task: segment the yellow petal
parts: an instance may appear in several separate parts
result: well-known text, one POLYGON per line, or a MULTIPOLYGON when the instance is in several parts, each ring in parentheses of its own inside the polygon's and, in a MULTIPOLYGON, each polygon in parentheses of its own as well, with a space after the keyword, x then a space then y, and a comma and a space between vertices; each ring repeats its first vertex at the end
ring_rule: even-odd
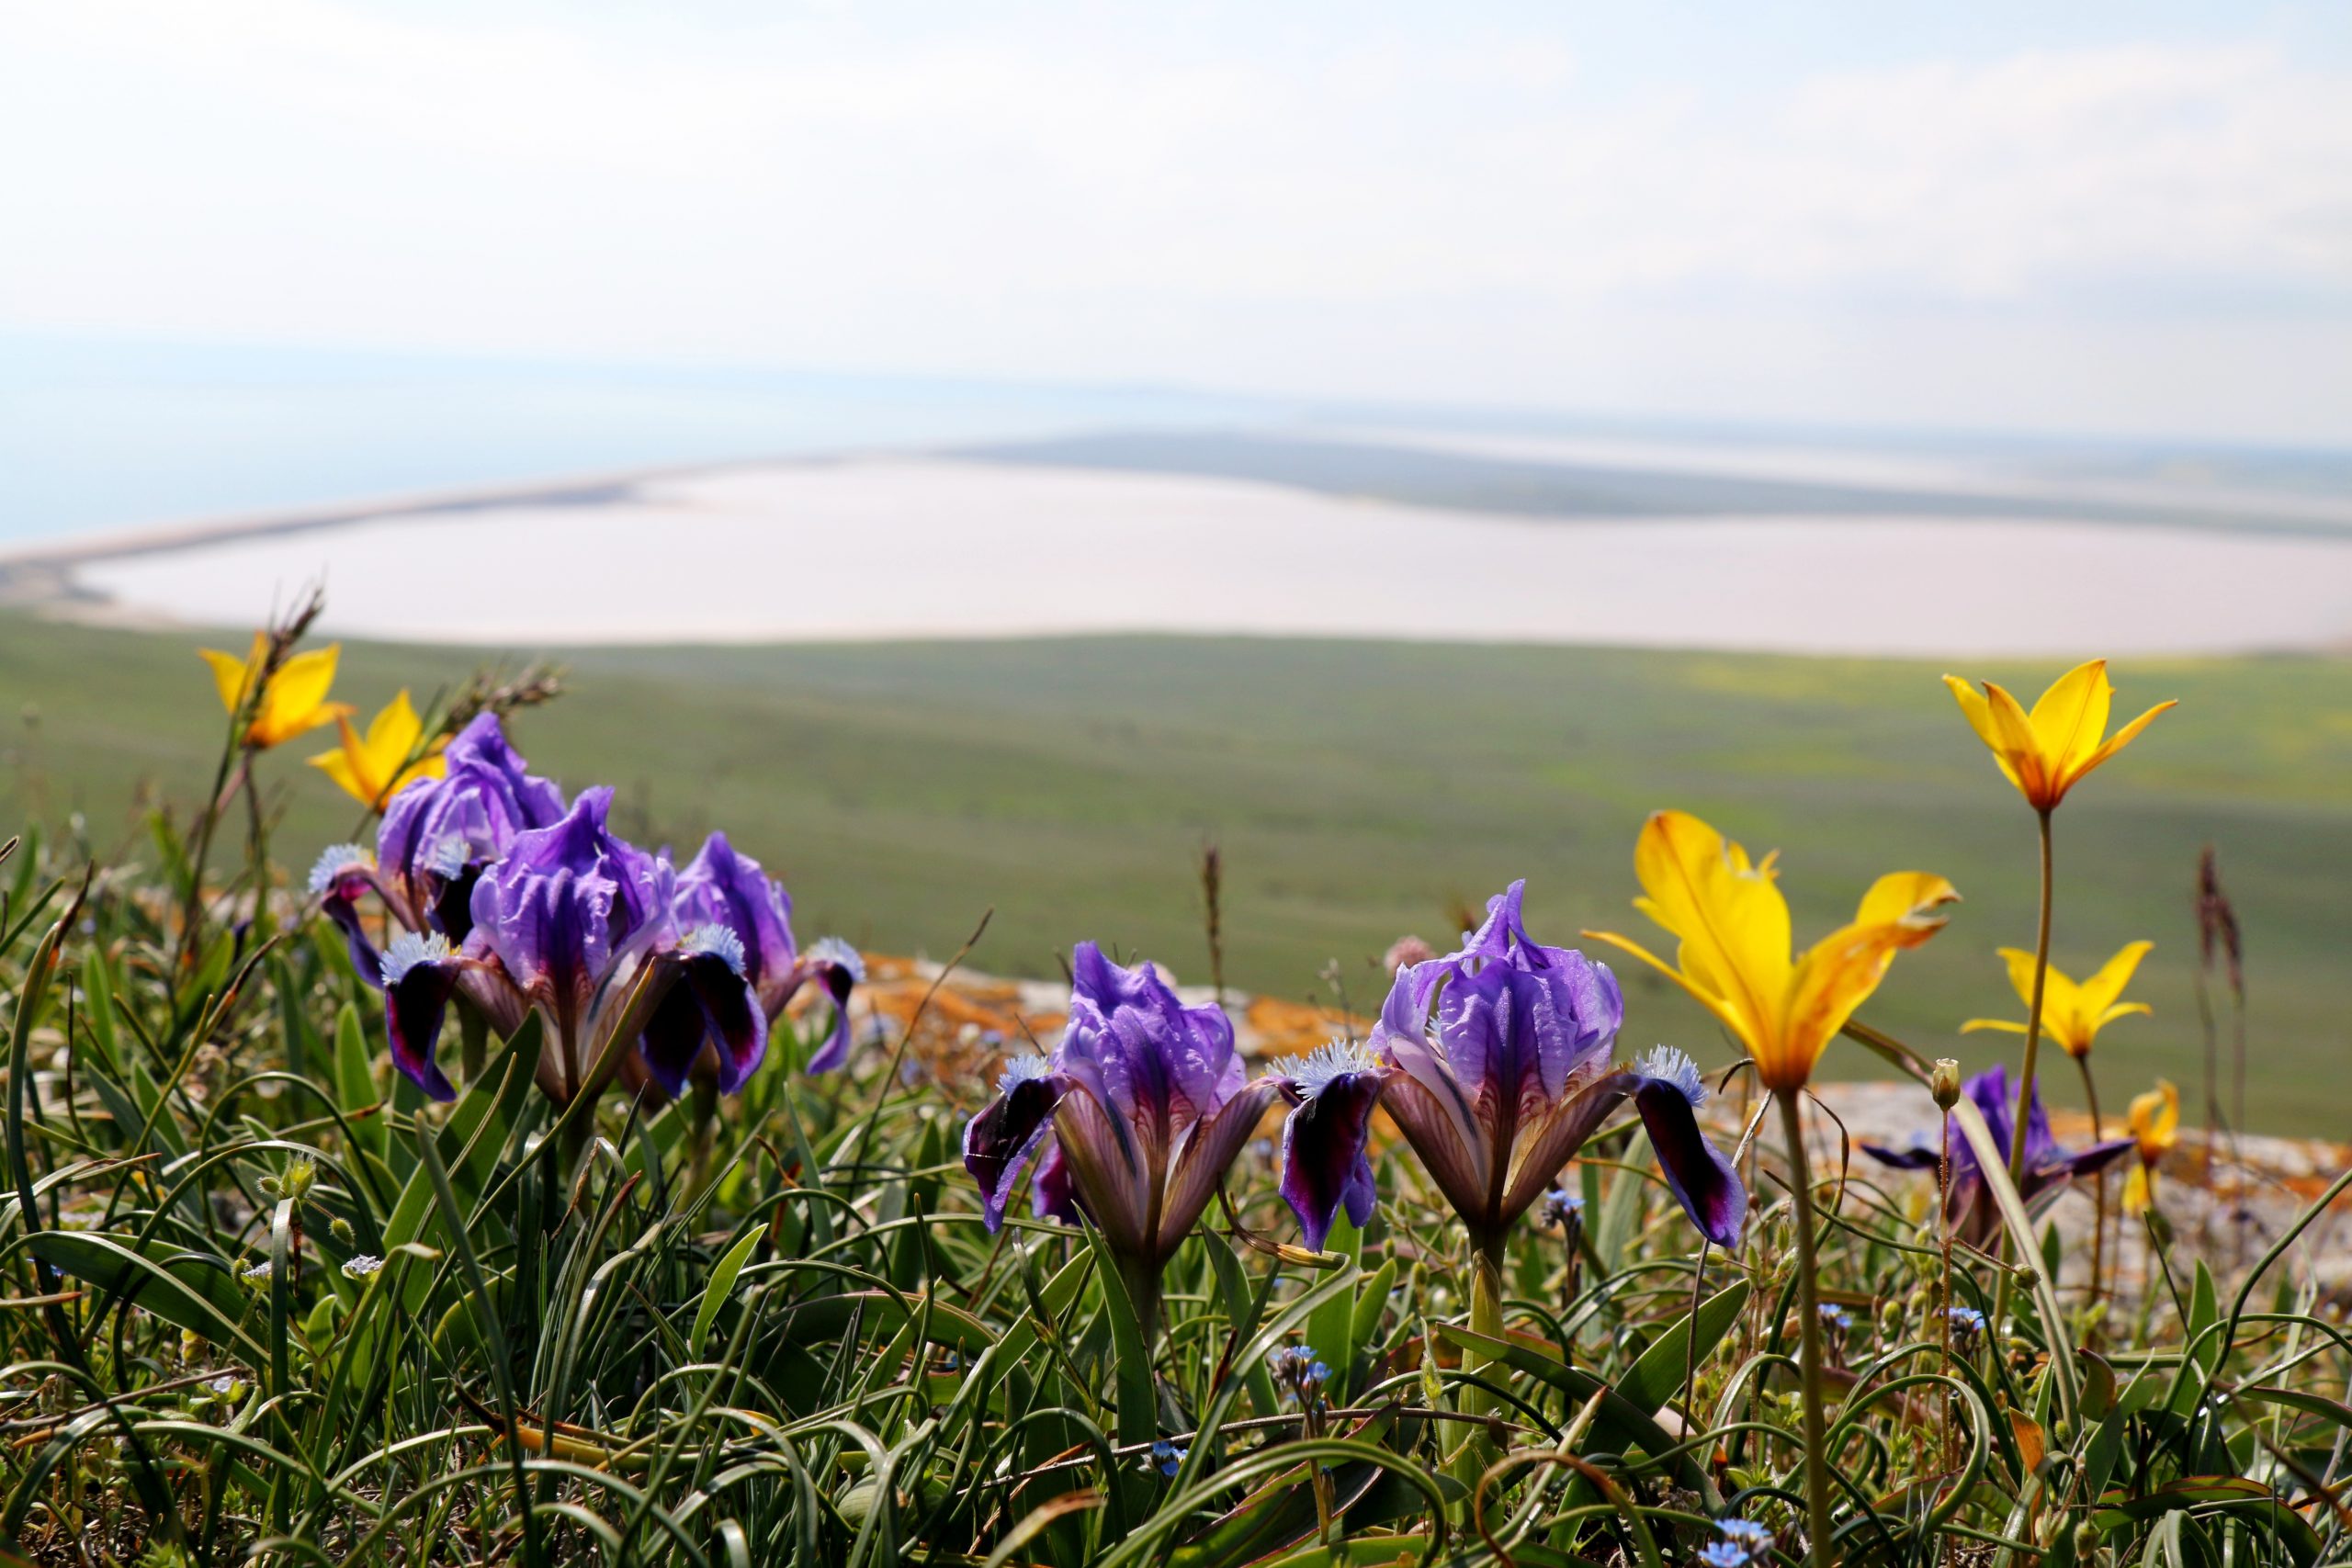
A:
POLYGON ((1947 674, 1943 678, 1973 728, 1991 752, 2003 773, 2014 786, 2022 791, 2026 786, 2009 758, 2000 729, 1994 720, 1986 698, 1969 682, 1959 677, 1947 674))
POLYGON ((1713 1013, 1752 1055, 1756 1054, 1760 1029, 1758 1022, 1744 1017, 1728 999, 1694 982, 1693 979, 1624 936, 1612 932, 1589 930, 1581 932, 1583 939, 1605 942, 1639 959, 1672 980, 1713 1013))
POLYGON ((2015 948, 2005 947, 1997 950, 1999 956, 2005 961, 2012 986, 2021 1002, 2030 1008, 2035 955, 2030 952, 2015 948))
POLYGON ((2001 739, 1993 723, 1984 697, 1973 683, 1959 676, 1947 674, 1941 678, 1954 696, 1965 716, 1985 745, 1997 753, 2002 748, 2001 739))
MULTIPOLYGON (((339 645, 331 645, 288 658, 271 678, 265 694, 265 718, 273 729, 298 723, 317 710, 324 702, 334 681, 339 658, 339 645)), ((300 731, 284 728, 278 738, 300 731)))
POLYGON ((2102 764, 2135 739, 2155 717, 2177 705, 2177 700, 2168 700, 2156 705, 2132 721, 2083 760, 2065 781, 2066 787, 2102 764))
POLYGON ((2172 1147, 2177 1141, 2179 1117, 2179 1100, 2177 1088, 2168 1080, 2159 1079, 2155 1089, 2135 1097, 2131 1103, 2127 1126, 2139 1143, 2143 1159, 2152 1161, 2172 1147))
MULTIPOLYGON (((2088 1044, 2078 1024, 2081 1021, 2076 983, 2053 964, 2045 967, 2041 1017, 2043 1030, 2075 1055, 2088 1044)), ((2020 1000, 2031 1009, 2035 954, 2014 947, 1997 950, 2007 964, 2010 981, 2020 1000)))
POLYGON ((314 755, 307 759, 310 764, 323 771, 342 788, 364 805, 374 805, 366 783, 354 768, 350 754, 346 750, 338 749, 314 755))
POLYGON ((1972 1019, 1962 1023, 1960 1032, 1963 1033, 1986 1031, 1996 1031, 2022 1035, 2027 1032, 2027 1025, 2022 1022, 2006 1020, 1991 1019, 1972 1019))
POLYGON ((2096 750, 2105 734, 2112 694, 2105 660, 2093 660, 2076 667, 2055 681, 2033 707, 2030 718, 2040 750, 2054 777, 2063 777, 2076 764, 2096 750))
POLYGON ((1667 811, 1651 816, 1636 844, 1635 871, 1646 896, 1643 910, 1682 942, 1682 965, 1719 993, 1735 1011, 1758 1024, 1776 1016, 1792 965, 1789 911, 1770 872, 1746 865, 1745 855, 1713 828, 1688 813, 1667 811))
POLYGON ((423 728, 405 688, 374 717, 364 744, 373 775, 388 782, 407 761, 423 728))
POLYGON ((2125 1213, 2135 1217, 2145 1213, 2153 1205, 2153 1176, 2149 1168, 2142 1164, 2134 1163, 2127 1175, 2122 1201, 2125 1213))
POLYGON ((1897 950, 1896 927, 1882 925, 1870 927, 1849 926, 1814 944, 1798 961, 1792 976, 1779 1049, 1769 1058, 1758 1055, 1758 1077, 1765 1087, 1777 1090, 1792 1089, 1804 1084, 1827 1044, 1862 1002, 1874 991, 1897 950))
POLYGON ((2082 982, 2080 987, 2081 1007, 2086 1014, 2102 1014, 2114 1005, 2143 958, 2153 948, 2153 942, 2144 940, 2129 943, 2096 973, 2082 982))
POLYGON ((1900 872, 1885 874, 1877 879, 1860 902, 1854 923, 1866 926, 1883 924, 1899 926, 1911 935, 1899 944, 1905 947, 1920 945, 1946 924, 1949 917, 1932 912, 1945 904, 1961 900, 1956 888, 1944 877, 1922 872, 1900 872))
POLYGON ((2055 776, 2049 761, 2042 754, 2030 716, 2007 689, 1987 681, 1985 688, 1988 707, 2000 741, 2001 753, 2008 759, 2014 782, 2027 799, 2040 810, 2054 806, 2061 792, 2052 789, 2055 776))
POLYGON ((1920 945, 1945 926, 1946 917, 1935 911, 1960 897, 1947 879, 1926 873, 1900 872, 1880 877, 1859 904, 1857 920, 1809 948, 1793 967, 1777 1059, 1758 1058, 1759 1078, 1775 1089, 1792 1088, 1805 1081, 1828 1043, 1883 979, 1897 952, 1920 945))
POLYGON ((242 661, 232 654, 213 649, 199 649, 199 654, 211 669, 224 710, 232 715, 239 711, 250 694, 249 682, 259 667, 266 648, 266 636, 256 633, 251 656, 242 661))
POLYGON ((2132 1002, 2119 1004, 2109 1009, 2096 1020, 2096 1026, 2100 1029, 2122 1017, 2136 1014, 2152 1016, 2152 1009, 2145 1003, 2132 1002))

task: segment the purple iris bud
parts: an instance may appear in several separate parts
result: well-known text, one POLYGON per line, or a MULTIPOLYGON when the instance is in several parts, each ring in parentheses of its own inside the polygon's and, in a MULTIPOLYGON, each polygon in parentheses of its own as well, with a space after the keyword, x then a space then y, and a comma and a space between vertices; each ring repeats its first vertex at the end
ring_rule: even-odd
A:
MULTIPOLYGON (((2137 1145, 2132 1137, 2105 1141, 2077 1154, 2064 1148, 2053 1137, 2037 1084, 2029 1103, 2022 1176, 2018 1185, 2019 1198, 2031 1207, 2054 1200, 2075 1176, 2096 1173, 2137 1145)), ((1996 1209, 1985 1195, 1984 1174, 1971 1145, 1956 1126, 1946 1127, 1951 1167, 1945 1214, 1962 1238, 1981 1247, 1998 1234, 2001 1224, 1996 1209)), ((2008 1150, 2013 1140, 2015 1096, 2005 1064, 1997 1063, 1965 1082, 1962 1090, 1976 1106, 1997 1149, 2008 1150)), ((1883 1165, 1904 1169, 1934 1169, 1942 1158, 1939 1149, 1918 1142, 1901 1149, 1864 1143, 1861 1149, 1883 1165)))
POLYGON ((645 1025, 639 1043, 642 1064, 655 1081, 673 1098, 684 1094, 688 1079, 709 1048, 716 1048, 716 1086, 721 1093, 735 1093, 763 1061, 769 1021, 747 973, 746 949, 740 937, 725 925, 708 924, 691 929, 671 952, 656 961, 677 970, 645 1025))
POLYGON ((531 774, 507 742, 497 716, 485 713, 469 723, 447 747, 444 777, 412 781, 387 805, 378 838, 378 861, 386 887, 413 928, 438 930, 457 942, 463 942, 471 930, 471 887, 486 866, 504 857, 519 832, 552 827, 566 815, 561 793, 552 783, 531 774))
POLYGON ((1702 1133, 1695 1115, 1708 1095, 1694 1062, 1683 1052, 1661 1045, 1645 1055, 1635 1066, 1634 1102, 1671 1191, 1701 1231, 1713 1244, 1728 1247, 1736 1245, 1744 1224, 1748 1199, 1731 1160, 1702 1133))
POLYGON ((1023 1168, 1049 1130, 1062 1090, 1046 1057, 1026 1054, 1011 1059, 999 1079, 999 1097, 974 1117, 965 1131, 965 1162, 981 1188, 984 1216, 990 1231, 997 1230, 1023 1168))
POLYGON ((1051 1060, 1023 1059, 1007 1070, 997 1097, 965 1129, 965 1164, 981 1188, 985 1217, 995 1229, 1023 1167, 1051 1128, 1053 1139, 1034 1182, 1033 1201, 1045 1213, 1074 1209, 1095 1225, 1118 1259, 1147 1325, 1154 1320, 1159 1271, 1199 1220, 1222 1177, 1280 1089, 1276 1079, 1247 1082, 1229 1021, 1216 1006, 1186 1007, 1147 962, 1125 968, 1114 964, 1091 942, 1080 942, 1072 955, 1073 989, 1068 1022, 1051 1060))
POLYGON ((435 1062, 435 1050, 450 997, 455 991, 465 964, 442 934, 405 932, 394 940, 380 960, 380 977, 387 1002, 388 1034, 394 1064, 433 1099, 445 1102, 455 1100, 457 1091, 435 1062))
POLYGON ((317 859, 307 881, 310 894, 320 900, 322 910, 345 936, 352 964, 363 980, 371 985, 380 984, 381 958, 359 919, 356 899, 378 886, 375 866, 362 847, 349 843, 329 846, 317 859))
MULTIPOLYGON (((1399 968, 1366 1050, 1380 1070, 1375 1094, 1446 1197, 1482 1245, 1498 1239, 1546 1189, 1605 1118, 1630 1097, 1644 1122, 1671 1189, 1701 1232, 1718 1245, 1733 1245, 1745 1221, 1747 1195, 1730 1162, 1700 1132, 1695 1113, 1705 1096, 1695 1067, 1680 1052, 1657 1052, 1638 1068, 1612 1070, 1608 1063, 1623 1017, 1623 997, 1610 970, 1574 951, 1541 945, 1527 935, 1521 913, 1524 883, 1517 883, 1489 903, 1487 919, 1453 954, 1399 968)), ((1368 1116, 1335 1115, 1320 1103, 1327 1093, 1360 1093, 1363 1078, 1353 1071, 1329 1074, 1315 1086, 1293 1077, 1293 1125, 1286 1130, 1284 1190, 1319 1193, 1316 1210, 1298 1209, 1304 1224, 1329 1225, 1330 1210, 1323 1201, 1362 1156, 1368 1116)))
POLYGON ((769 1020, 779 1015, 799 981, 796 972, 797 953, 790 924, 791 901, 782 884, 768 877, 758 862, 735 852, 725 834, 713 831, 693 860, 678 873, 675 892, 676 919, 683 929, 714 925, 729 931, 740 940, 745 974, 769 1020))
POLYGON ((808 979, 820 984, 831 1004, 833 1022, 825 1043, 809 1057, 805 1066, 811 1075, 832 1071, 847 1063, 850 1042, 849 999, 854 987, 865 981, 866 972, 863 957, 845 940, 829 936, 815 942, 796 965, 795 987, 808 979))
POLYGON ((845 1064, 851 1042, 847 1003, 853 987, 865 979, 865 963, 853 947, 836 938, 820 939, 804 953, 797 951, 790 922, 791 900, 782 884, 767 876, 759 863, 735 851, 724 833, 713 832, 695 857, 677 875, 674 900, 675 919, 680 931, 716 926, 730 931, 741 944, 742 978, 751 986, 765 1021, 774 1021, 805 984, 818 984, 831 1003, 833 1022, 827 1038, 806 1064, 811 1073, 830 1071, 845 1064))
POLYGON ((1372 1113, 1386 1079, 1386 1072, 1365 1048, 1340 1039, 1295 1062, 1283 1080, 1285 1095, 1298 1107, 1283 1122, 1280 1157, 1281 1192, 1299 1220, 1305 1245, 1320 1251, 1341 1208, 1359 1229, 1370 1219, 1377 1190, 1366 1151, 1372 1113))

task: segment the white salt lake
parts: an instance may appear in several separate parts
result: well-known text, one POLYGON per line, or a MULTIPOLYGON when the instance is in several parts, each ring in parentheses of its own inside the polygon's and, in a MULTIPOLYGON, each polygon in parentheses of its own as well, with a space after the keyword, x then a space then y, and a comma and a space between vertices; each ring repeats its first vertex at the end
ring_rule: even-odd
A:
POLYGON ((72 563, 72 580, 124 616, 236 626, 255 624, 313 577, 328 586, 330 630, 387 638, 511 645, 994 637, 1136 631, 1598 644, 1894 655, 2195 653, 2352 647, 2352 538, 2015 517, 1743 517, 1604 520, 1522 517, 1361 500, 1246 480, 898 457, 740 466, 639 481, 597 504, 550 504, 526 497, 462 510, 398 511, 295 532, 209 531, 166 547, 72 563))

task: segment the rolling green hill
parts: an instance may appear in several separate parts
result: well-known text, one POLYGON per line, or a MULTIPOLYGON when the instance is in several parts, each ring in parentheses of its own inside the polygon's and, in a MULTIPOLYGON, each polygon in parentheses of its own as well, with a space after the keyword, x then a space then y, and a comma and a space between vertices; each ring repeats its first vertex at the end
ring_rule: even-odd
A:
MULTIPOLYGON (((997 913, 974 963, 1004 974, 1053 975, 1056 951, 1086 935, 1160 958, 1188 980, 1206 977, 1193 858, 1210 837, 1227 856, 1228 978, 1251 989, 1306 996, 1333 957, 1359 1007, 1377 1000, 1376 955, 1401 931, 1447 938, 1450 912, 1524 874, 1536 932, 1563 942, 1592 922, 1654 937, 1632 908, 1631 845, 1645 812, 1669 804, 1695 810, 1757 850, 1779 846, 1802 941, 1845 916, 1872 874, 1914 866, 1949 874, 1967 897, 1947 933, 1903 961, 1865 1016, 1925 1050, 1979 1065, 2015 1043, 1954 1032, 1963 1016, 2019 1011, 1992 950, 2031 942, 2032 824, 1926 664, 1589 649, 1182 638, 1091 638, 1007 643, 596 650, 571 656, 571 694, 514 726, 534 766, 570 785, 616 784, 626 829, 685 852, 714 825, 789 879, 803 938, 831 930, 882 949, 950 953, 990 905, 997 913)), ((2130 664, 2117 671, 2126 714, 2166 695, 2183 704, 2061 811, 2055 962, 2077 974, 2143 935, 2158 943, 2134 990, 2157 1015, 2114 1025, 2099 1046, 2109 1106, 2163 1072, 2195 1103, 2200 1076, 2190 890, 2199 846, 2214 842, 2246 929, 2252 1020, 2251 1121, 2273 1130, 2342 1134, 2352 1098, 2337 1075, 2352 1052, 2352 663, 2289 659, 2130 664)), ((10 730, 0 822, 81 814, 98 852, 141 853, 135 801, 157 791, 184 802, 203 784, 220 718, 191 635, 96 630, 0 615, 0 693, 10 730)), ((424 694, 472 667, 472 652, 350 644, 338 693, 371 708, 404 683, 424 694)), ((300 741, 268 769, 287 800, 286 860, 352 830, 350 804, 300 761, 300 741)), ((1661 982, 1625 964, 1633 1045, 1664 1038, 1721 1057, 1705 1016, 1661 982)), ((1971 670, 2038 692, 2056 666, 1971 670)), ((1841 1043, 1827 1071, 1864 1075, 1873 1059, 1841 1043)))

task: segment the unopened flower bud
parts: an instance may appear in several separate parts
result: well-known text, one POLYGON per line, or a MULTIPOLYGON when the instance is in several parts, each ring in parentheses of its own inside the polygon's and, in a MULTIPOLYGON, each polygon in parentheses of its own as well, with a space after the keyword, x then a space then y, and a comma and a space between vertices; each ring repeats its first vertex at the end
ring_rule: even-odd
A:
POLYGON ((289 1162, 277 1182, 277 1194, 300 1206, 306 1201, 315 1182, 317 1172, 316 1164, 307 1159, 298 1158, 289 1162))
POLYGON ((1949 1111, 1955 1105, 1962 1093, 1962 1079, 1960 1064, 1953 1058, 1939 1058, 1933 1065, 1929 1078, 1931 1095, 1939 1109, 1949 1111))

